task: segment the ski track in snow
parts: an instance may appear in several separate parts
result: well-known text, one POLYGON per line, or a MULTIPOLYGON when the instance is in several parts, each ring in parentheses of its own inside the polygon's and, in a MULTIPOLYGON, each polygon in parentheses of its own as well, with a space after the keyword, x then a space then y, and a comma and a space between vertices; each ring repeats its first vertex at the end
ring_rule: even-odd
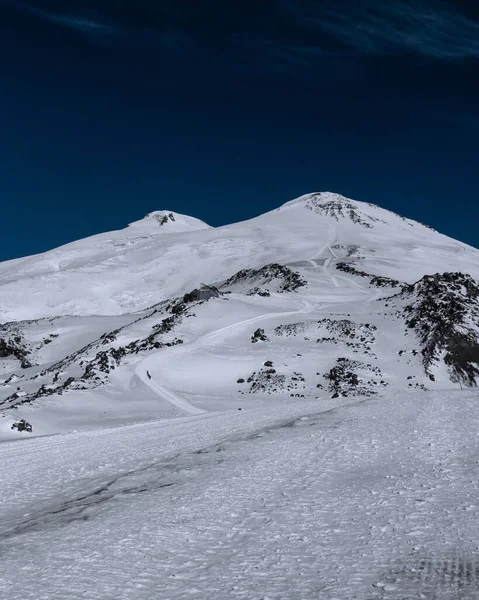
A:
POLYGON ((475 393, 398 395, 345 403, 335 408, 335 401, 309 402, 258 410, 196 416, 169 422, 6 443, 1 445, 0 475, 7 489, 0 505, 1 590, 8 599, 172 599, 217 600, 228 598, 259 600, 319 599, 403 600, 408 599, 467 600, 479 597, 479 510, 478 407, 475 393))
MULTIPOLYGON (((313 311, 314 305, 306 300, 301 300, 301 305, 299 309, 294 311, 266 313, 250 319, 240 321, 204 335, 191 344, 173 347, 169 352, 173 352, 179 355, 177 360, 181 361, 184 360, 184 354, 192 352, 199 346, 205 346, 212 342, 216 343, 231 333, 235 333, 240 329, 246 328, 256 323, 264 322, 271 318, 286 317, 303 314, 308 314, 313 311)), ((181 410, 192 415, 205 413, 206 411, 195 406, 179 395, 169 390, 152 378, 146 374, 161 362, 162 354, 147 357, 138 364, 135 369, 135 373, 143 383, 162 398, 181 410)))
POLYGON ((140 365, 136 368, 135 373, 145 385, 163 399, 169 402, 174 406, 187 413, 192 415, 205 413, 205 411, 192 405, 192 404, 182 397, 149 378, 147 374, 149 372, 150 364, 156 365, 158 362, 158 357, 152 356, 143 360, 140 365))

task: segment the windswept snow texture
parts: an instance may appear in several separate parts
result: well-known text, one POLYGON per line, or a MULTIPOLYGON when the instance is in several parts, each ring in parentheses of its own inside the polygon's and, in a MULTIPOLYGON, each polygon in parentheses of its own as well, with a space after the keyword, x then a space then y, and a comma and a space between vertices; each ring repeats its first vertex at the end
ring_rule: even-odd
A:
POLYGON ((14 600, 64 599, 279 600, 401 600, 412 599, 467 600, 479 598, 478 431, 479 333, 479 251, 376 206, 328 193, 306 195, 249 221, 214 229, 194 218, 159 210, 123 230, 94 236, 40 255, 0 264, 0 596, 14 600))
POLYGON ((176 600, 270 599, 274 600, 319 599, 403 600, 408 599, 471 600, 479 596, 479 518, 478 405, 475 393, 395 394, 381 398, 299 403, 189 417, 177 420, 1 444, 0 474, 3 492, 0 507, 1 592, 11 600, 70 599, 167 599, 176 600))

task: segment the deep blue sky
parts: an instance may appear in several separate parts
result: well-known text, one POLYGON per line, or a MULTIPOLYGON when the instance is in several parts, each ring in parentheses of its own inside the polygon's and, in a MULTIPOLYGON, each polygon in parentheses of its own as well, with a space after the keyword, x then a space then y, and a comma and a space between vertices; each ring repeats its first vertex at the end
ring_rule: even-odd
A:
POLYGON ((0 188, 2 227, 0 260, 38 252, 97 232, 119 228, 153 210, 170 209, 219 225, 255 216, 306 192, 328 190, 373 203, 425 222, 449 235, 479 247, 479 7, 477 1, 395 0, 127 0, 0 0, 0 49, 2 57, 0 101, 0 188))

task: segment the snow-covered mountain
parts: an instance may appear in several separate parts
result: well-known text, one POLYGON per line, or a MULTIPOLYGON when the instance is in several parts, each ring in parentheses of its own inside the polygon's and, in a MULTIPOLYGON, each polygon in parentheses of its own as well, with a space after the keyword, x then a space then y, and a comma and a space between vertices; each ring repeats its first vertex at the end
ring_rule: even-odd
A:
POLYGON ((474 385, 479 375, 479 251, 439 233, 426 226, 370 204, 355 201, 333 193, 311 193, 248 221, 213 229, 198 219, 166 211, 157 211, 119 231, 97 235, 42 254, 0 264, 0 436, 20 435, 14 425, 25 419, 38 434, 260 405, 355 395, 369 396, 407 389, 416 393, 474 385))
POLYGON ((419 598, 468 600, 479 597, 478 451, 479 405, 475 385, 479 378, 479 251, 381 208, 328 193, 307 195, 250 221, 218 228, 169 211, 154 212, 121 231, 103 234, 40 255, 0 264, 0 545, 2 552, 1 592, 11 600, 63 599, 282 600, 393 600, 419 598))

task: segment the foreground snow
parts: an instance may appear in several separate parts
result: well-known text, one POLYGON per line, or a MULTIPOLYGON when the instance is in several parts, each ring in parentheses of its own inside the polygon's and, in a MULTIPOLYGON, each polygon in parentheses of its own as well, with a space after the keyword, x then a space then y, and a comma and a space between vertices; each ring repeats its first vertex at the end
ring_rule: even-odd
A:
POLYGON ((479 597, 479 523, 478 517, 479 457, 479 406, 476 392, 408 393, 366 399, 299 401, 290 404, 276 403, 261 408, 191 416, 179 419, 1 443, 0 448, 0 519, 2 567, 0 571, 1 597, 16 599, 228 599, 404 599, 409 598, 470 599, 479 597))

